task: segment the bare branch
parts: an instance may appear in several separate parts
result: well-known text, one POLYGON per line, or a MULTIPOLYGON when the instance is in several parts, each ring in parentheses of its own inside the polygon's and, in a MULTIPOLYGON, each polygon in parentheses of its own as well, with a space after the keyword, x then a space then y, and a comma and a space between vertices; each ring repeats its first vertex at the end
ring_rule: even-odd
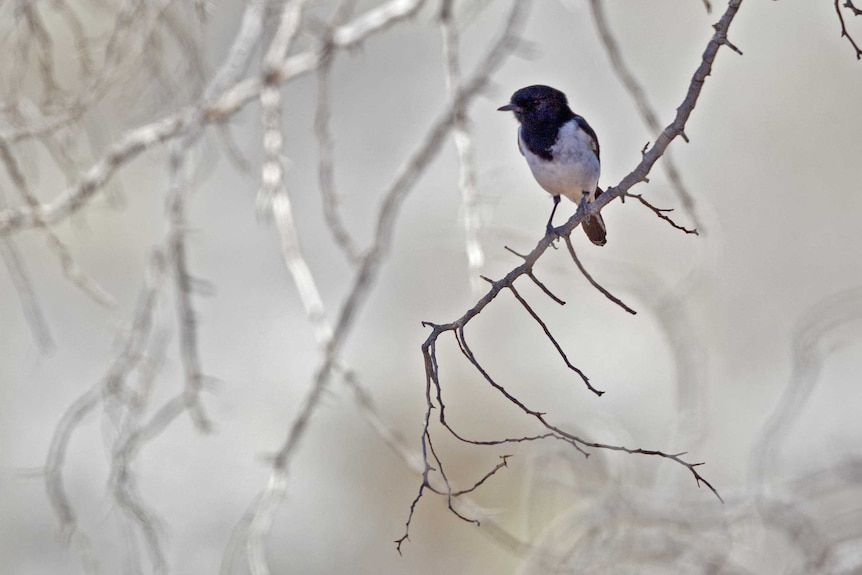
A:
POLYGON ((169 227, 167 245, 173 270, 173 276, 176 295, 176 311, 180 334, 180 347, 186 382, 185 395, 186 404, 193 421, 200 431, 206 432, 210 430, 211 425, 204 412, 200 397, 203 379, 200 364, 197 330, 197 319, 192 303, 193 282, 188 269, 186 239, 188 226, 186 214, 186 199, 189 193, 188 170, 188 149, 177 142, 173 147, 170 160, 170 181, 168 215, 169 219, 169 227))
MULTIPOLYGON (((856 56, 857 60, 862 60, 862 48, 854 39, 850 34, 847 29, 841 7, 839 4, 841 0, 834 0, 834 7, 841 26, 841 36, 846 38, 853 48, 856 56)), ((845 0, 844 6, 855 16, 859 16, 862 11, 861 11, 855 7, 851 0, 845 0)))
POLYGON ((591 285, 613 302, 632 315, 636 315, 637 312, 631 308, 595 281, 589 273, 584 267, 577 256, 571 241, 570 236, 564 236, 564 240, 569 251, 570 255, 578 268, 591 285))
POLYGON ((68 543, 75 534, 79 543, 90 555, 86 534, 77 534, 77 522, 74 510, 64 487, 62 474, 69 443, 73 434, 86 416, 96 409, 105 396, 121 398, 126 394, 124 381, 141 359, 152 330, 152 320, 162 290, 165 264, 161 255, 157 253, 152 257, 149 280, 140 294, 133 323, 122 347, 102 381, 81 395, 66 411, 54 431, 45 467, 46 486, 50 504, 59 517, 63 539, 68 543))
POLYGON ((551 342, 564 361, 567 367, 579 375, 589 390, 599 396, 603 395, 604 392, 596 389, 591 385, 587 376, 578 368, 571 363, 562 348, 550 332, 547 326, 517 291, 514 286, 509 285, 509 289, 531 316, 540 326, 545 334, 551 342))
POLYGON ((649 202, 639 194, 631 194, 631 193, 626 196, 636 198, 645 206, 651 210, 659 218, 667 222, 673 227, 688 234, 699 235, 698 230, 687 228, 676 223, 667 214, 668 212, 672 212, 673 208, 658 208, 649 202))
MULTIPOLYGON (((114 298, 95 281, 85 274, 74 260, 65 245, 48 225, 37 218, 37 224, 46 235, 50 247, 61 262, 65 276, 96 302, 107 307, 112 307, 116 304, 114 298)), ((22 171, 9 146, 0 141, 0 158, 10 178, 15 185, 19 193, 28 205, 36 211, 39 206, 38 200, 31 193, 22 171)))
POLYGON ((330 131, 331 77, 332 65, 335 53, 332 47, 332 36, 336 27, 346 20, 353 8, 355 0, 349 0, 341 3, 333 18, 333 24, 327 28, 324 37, 325 52, 317 70, 317 105, 314 126, 315 134, 318 144, 318 180, 323 203, 324 215, 328 227, 335 241, 351 262, 357 262, 360 256, 359 250, 344 223, 339 210, 339 199, 335 184, 335 177, 333 165, 333 155, 334 145, 330 131))

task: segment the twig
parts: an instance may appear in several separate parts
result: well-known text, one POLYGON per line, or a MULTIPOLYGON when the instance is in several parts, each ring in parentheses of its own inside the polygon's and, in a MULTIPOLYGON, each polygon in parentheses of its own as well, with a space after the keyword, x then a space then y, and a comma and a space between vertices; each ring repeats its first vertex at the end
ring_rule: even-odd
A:
POLYGON ((562 358, 567 367, 579 375, 589 390, 599 396, 603 395, 604 392, 596 389, 591 384, 588 377, 577 367, 571 363, 562 348, 550 332, 547 326, 526 301, 511 284, 509 289, 515 297, 527 311, 534 320, 539 324, 546 336, 551 342, 562 358))
POLYGON ((577 256, 571 241, 570 236, 566 235, 564 239, 569 252, 574 262, 580 271, 593 287, 597 289, 601 293, 608 299, 632 315, 636 315, 637 312, 631 308, 599 284, 584 267, 577 256))
POLYGON ((627 197, 633 197, 639 200, 641 204, 650 209, 656 216, 670 224, 674 228, 682 231, 687 234, 699 235, 698 229, 691 229, 680 225, 673 221, 666 213, 673 211, 673 209, 665 208, 658 208, 646 200, 642 195, 628 193, 627 197))
MULTIPOLYGON (((848 41, 854 49, 857 60, 862 59, 862 49, 850 34, 847 29, 842 11, 839 4, 840 0, 834 0, 834 7, 841 26, 841 36, 846 37, 848 41)), ((852 0, 845 0, 844 6, 851 10, 854 16, 859 16, 862 12, 853 5, 852 0)))

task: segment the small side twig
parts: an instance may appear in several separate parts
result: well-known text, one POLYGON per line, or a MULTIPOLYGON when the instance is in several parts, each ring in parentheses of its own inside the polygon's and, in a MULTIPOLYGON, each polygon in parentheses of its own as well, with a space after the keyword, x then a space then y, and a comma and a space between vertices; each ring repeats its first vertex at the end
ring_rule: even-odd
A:
MULTIPOLYGON (((841 36, 846 38, 853 48, 854 49, 857 60, 862 59, 862 47, 856 42, 847 29, 844 17, 841 9, 840 0, 834 0, 834 7, 841 26, 841 36)), ((851 11, 854 16, 858 16, 862 14, 862 10, 856 8, 852 1, 853 0, 845 0, 844 7, 851 11)))
POLYGON ((603 294, 608 299, 632 315, 636 315, 637 312, 611 293, 597 282, 584 267, 577 256, 570 238, 567 234, 564 239, 570 255, 578 268, 591 285, 603 294))
POLYGON ((589 390, 599 396, 605 393, 593 387, 584 372, 570 362, 566 354, 560 345, 553 336, 547 326, 544 322, 526 301, 517 291, 513 285, 509 285, 509 289, 534 320, 538 323, 547 337, 551 342, 565 363, 568 368, 578 374, 589 390))
POLYGON ((659 208, 653 205, 639 194, 632 194, 630 193, 626 196, 635 198, 639 200, 641 204, 650 209, 656 216, 670 224, 674 228, 682 231, 687 234, 699 235, 697 228, 687 228, 675 222, 666 214, 674 210, 671 208, 659 208))

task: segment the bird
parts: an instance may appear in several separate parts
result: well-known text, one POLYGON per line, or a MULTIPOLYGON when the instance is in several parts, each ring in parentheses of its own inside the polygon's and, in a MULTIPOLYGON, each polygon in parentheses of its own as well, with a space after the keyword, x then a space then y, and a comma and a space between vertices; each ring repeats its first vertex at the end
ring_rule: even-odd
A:
MULTIPOLYGON (((518 146, 536 180, 542 188, 553 196, 554 205, 546 227, 546 233, 551 234, 554 230, 552 223, 561 195, 578 204, 586 193, 588 201, 593 201, 603 193, 598 184, 600 173, 600 148, 596 133, 582 116, 576 114, 570 109, 566 95, 561 91, 546 85, 532 85, 517 90, 512 96, 509 103, 500 107, 497 111, 512 112, 519 123, 518 136, 518 146)), ((606 242, 606 230, 604 222, 599 212, 586 216, 581 225, 592 244, 603 246, 606 242)))

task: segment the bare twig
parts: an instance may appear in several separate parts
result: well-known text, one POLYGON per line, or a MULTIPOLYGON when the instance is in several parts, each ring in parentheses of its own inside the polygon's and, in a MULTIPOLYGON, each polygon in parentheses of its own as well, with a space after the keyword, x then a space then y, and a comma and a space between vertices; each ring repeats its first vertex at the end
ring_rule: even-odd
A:
POLYGON ((687 234, 699 235, 698 229, 693 229, 687 228, 678 224, 666 214, 674 210, 671 208, 658 208, 646 200, 642 195, 628 193, 627 197, 633 197, 639 200, 641 204, 650 209, 656 216, 670 224, 674 228, 682 231, 687 234))
POLYGON ((603 395, 604 392, 596 389, 591 385, 589 379, 579 368, 572 364, 565 353, 562 348, 550 332, 547 326, 533 309, 529 305, 526 301, 516 290, 513 285, 509 285, 509 289, 531 316, 540 326, 559 354, 568 368, 578 374, 589 390, 599 396, 603 395))
MULTIPOLYGON (((846 38, 853 48, 857 59, 858 60, 862 59, 862 48, 854 39, 850 34, 847 29, 843 14, 841 9, 840 0, 834 0, 834 7, 841 26, 841 36, 846 38)), ((845 0, 844 7, 851 11, 854 16, 858 16, 862 14, 862 10, 856 8, 852 1, 853 0, 845 0)))
POLYGON ((608 299, 632 315, 636 315, 637 312, 631 308, 599 284, 584 267, 577 256, 571 241, 570 236, 565 236, 564 239, 569 252, 574 262, 580 271, 593 287, 601 293, 608 299))

